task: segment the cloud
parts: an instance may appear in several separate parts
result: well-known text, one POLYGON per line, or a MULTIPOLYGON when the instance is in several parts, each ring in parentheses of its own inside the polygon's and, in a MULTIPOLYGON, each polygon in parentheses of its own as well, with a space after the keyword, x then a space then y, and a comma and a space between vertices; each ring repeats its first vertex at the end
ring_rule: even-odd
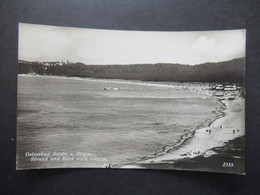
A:
POLYGON ((197 39, 196 39, 195 43, 192 44, 191 47, 192 50, 198 52, 206 52, 214 50, 216 44, 216 40, 212 37, 210 38, 206 36, 202 36, 197 39))
POLYGON ((223 61, 245 56, 245 30, 229 30, 213 31, 167 32, 131 31, 100 30, 94 29, 88 29, 61 27, 40 25, 24 24, 19 24, 19 59, 35 61, 51 61, 68 60, 74 62, 80 61, 86 64, 123 64, 158 63, 175 63, 188 64, 192 65, 207 62, 212 62, 223 61))

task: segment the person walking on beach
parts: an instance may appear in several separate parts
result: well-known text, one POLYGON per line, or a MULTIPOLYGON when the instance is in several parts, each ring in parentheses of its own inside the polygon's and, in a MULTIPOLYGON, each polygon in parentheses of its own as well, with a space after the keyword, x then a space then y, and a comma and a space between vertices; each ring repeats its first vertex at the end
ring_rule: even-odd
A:
POLYGON ((235 130, 233 130, 233 134, 235 134, 235 130))

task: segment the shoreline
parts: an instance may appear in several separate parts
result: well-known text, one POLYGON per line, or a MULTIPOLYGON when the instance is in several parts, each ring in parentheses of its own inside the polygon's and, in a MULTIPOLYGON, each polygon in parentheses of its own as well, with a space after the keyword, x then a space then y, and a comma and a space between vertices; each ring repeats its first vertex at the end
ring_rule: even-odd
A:
MULTIPOLYGON (((174 144, 168 151, 157 156, 151 156, 140 161, 136 163, 121 166, 120 168, 138 168, 142 169, 146 168, 163 169, 166 167, 173 169, 178 169, 177 164, 183 161, 187 164, 191 161, 190 165, 185 168, 181 166, 181 169, 191 170, 194 165, 194 160, 202 158, 208 159, 219 154, 213 149, 219 147, 223 147, 228 143, 245 136, 245 111, 244 109, 245 99, 237 95, 234 100, 229 100, 229 96, 225 96, 221 98, 216 98, 218 102, 222 104, 222 111, 217 110, 216 112, 220 112, 221 114, 216 116, 215 120, 209 119, 206 121, 211 120, 206 127, 204 122, 203 124, 193 131, 193 136, 187 138, 179 145, 174 144)), ((208 170, 206 165, 201 170, 208 170)))
MULTIPOLYGON (((205 120, 199 125, 196 127, 185 129, 179 139, 174 142, 174 144, 169 144, 156 151, 157 152, 136 159, 135 161, 128 164, 117 164, 116 168, 154 168, 161 168, 171 166, 170 164, 177 163, 183 160, 194 159, 197 157, 203 157, 207 158, 216 154, 211 150, 215 147, 221 147, 225 145, 225 143, 236 138, 238 134, 235 137, 227 138, 219 140, 213 139, 214 144, 207 143, 206 146, 201 146, 203 136, 208 137, 207 141, 219 133, 219 129, 223 130, 225 128, 217 128, 217 126, 222 126, 222 123, 230 123, 226 122, 232 113, 232 108, 236 102, 241 111, 240 115, 243 115, 244 110, 242 109, 241 101, 242 105, 245 99, 240 97, 238 91, 235 92, 236 96, 233 100, 229 100, 231 96, 227 95, 221 97, 217 97, 212 90, 213 83, 186 83, 170 82, 172 83, 130 80, 119 80, 87 78, 69 77, 50 75, 43 76, 41 75, 24 75, 18 74, 19 76, 40 77, 48 77, 60 79, 65 79, 106 82, 117 83, 128 83, 138 85, 144 85, 162 87, 167 87, 192 93, 200 94, 202 98, 214 98, 219 106, 216 107, 214 116, 205 120), (210 133, 206 130, 210 129, 210 133)), ((244 132, 240 131, 239 134, 243 137, 244 132)), ((229 134, 231 134, 232 129, 229 129, 229 134)))
MULTIPOLYGON (((140 159, 136 161, 132 163, 131 164, 131 165, 138 164, 141 162, 151 159, 153 159, 164 155, 172 151, 178 150, 179 149, 187 144, 186 142, 190 142, 188 141, 193 138, 196 133, 196 131, 202 128, 205 128, 216 120, 225 116, 225 114, 221 111, 214 111, 217 113, 221 113, 219 114, 218 114, 214 117, 207 119, 200 125, 195 128, 190 128, 188 133, 184 133, 173 145, 167 145, 157 151, 152 154, 148 155, 144 157, 138 158, 140 159)), ((128 165, 123 165, 119 168, 125 168, 125 166, 130 166, 128 165)), ((186 131, 187 129, 183 130, 186 131)))

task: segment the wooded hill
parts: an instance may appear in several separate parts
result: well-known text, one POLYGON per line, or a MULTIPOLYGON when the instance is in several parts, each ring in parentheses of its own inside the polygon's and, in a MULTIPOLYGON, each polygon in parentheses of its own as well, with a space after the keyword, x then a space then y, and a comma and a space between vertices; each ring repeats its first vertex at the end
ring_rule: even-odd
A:
POLYGON ((244 82, 245 78, 245 58, 232 59, 234 60, 215 63, 205 63, 193 66, 188 65, 174 64, 145 64, 123 65, 86 65, 82 63, 75 63, 60 65, 56 65, 46 66, 39 62, 32 62, 20 61, 19 64, 18 73, 23 74, 31 73, 35 73, 41 75, 57 75, 64 76, 100 78, 111 79, 129 79, 133 80, 156 81, 166 81, 189 82, 235 82, 240 83, 244 82))

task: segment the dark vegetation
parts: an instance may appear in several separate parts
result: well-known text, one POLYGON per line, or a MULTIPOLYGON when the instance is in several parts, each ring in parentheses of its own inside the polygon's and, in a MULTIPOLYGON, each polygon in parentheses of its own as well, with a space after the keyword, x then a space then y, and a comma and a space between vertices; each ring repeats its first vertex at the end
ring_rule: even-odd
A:
POLYGON ((245 78, 245 59, 243 58, 233 59, 233 60, 215 63, 206 63, 198 65, 192 66, 188 65, 172 64, 146 64, 124 65, 87 65, 78 62, 74 63, 59 65, 54 64, 47 66, 39 62, 35 62, 19 61, 18 73, 21 74, 35 73, 41 75, 55 75, 73 77, 89 77, 93 78, 116 79, 129 79, 134 80, 157 81, 167 81, 190 82, 235 82, 240 83, 244 82, 245 78))

